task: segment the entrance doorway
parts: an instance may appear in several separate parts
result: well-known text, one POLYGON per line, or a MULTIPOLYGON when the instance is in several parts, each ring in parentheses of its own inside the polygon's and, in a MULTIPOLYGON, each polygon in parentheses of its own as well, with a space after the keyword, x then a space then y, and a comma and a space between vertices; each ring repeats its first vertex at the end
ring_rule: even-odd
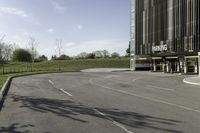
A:
POLYGON ((166 58, 166 71, 164 72, 169 72, 167 73, 172 72, 178 73, 179 71, 180 73, 180 65, 178 57, 170 57, 166 58))

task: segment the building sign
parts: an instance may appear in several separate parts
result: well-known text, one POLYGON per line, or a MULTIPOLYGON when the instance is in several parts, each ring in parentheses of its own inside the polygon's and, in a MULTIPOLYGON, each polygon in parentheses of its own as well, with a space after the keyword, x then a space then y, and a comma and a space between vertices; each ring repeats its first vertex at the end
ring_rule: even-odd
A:
POLYGON ((156 46, 152 46, 152 52, 158 52, 167 51, 168 49, 167 44, 163 44, 156 46))

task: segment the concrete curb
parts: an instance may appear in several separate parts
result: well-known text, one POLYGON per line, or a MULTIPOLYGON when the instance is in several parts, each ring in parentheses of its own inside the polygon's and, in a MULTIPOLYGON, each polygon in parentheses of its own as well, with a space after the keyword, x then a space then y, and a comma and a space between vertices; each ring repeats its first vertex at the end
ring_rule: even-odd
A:
POLYGON ((92 68, 90 69, 84 69, 80 71, 83 72, 87 72, 85 73, 90 72, 95 72, 99 73, 104 72, 121 72, 132 71, 128 68, 92 68))
POLYGON ((3 97, 4 97, 7 90, 8 89, 13 77, 8 77, 8 78, 1 89, 0 94, 0 101, 2 101, 3 97))
MULTIPOLYGON (((0 111, 1 109, 3 104, 6 96, 9 90, 9 88, 13 78, 21 77, 26 76, 36 75, 40 74, 44 74, 59 73, 68 73, 66 72, 37 72, 35 73, 28 73, 20 74, 8 77, 6 81, 0 91, 0 111)), ((80 72, 78 71, 73 71, 76 72, 80 72)), ((72 73, 74 72, 72 71, 71 71, 72 73)))
POLYGON ((200 86, 200 83, 196 83, 188 81, 187 82, 187 78, 186 78, 182 80, 184 81, 183 82, 187 84, 195 85, 200 86))

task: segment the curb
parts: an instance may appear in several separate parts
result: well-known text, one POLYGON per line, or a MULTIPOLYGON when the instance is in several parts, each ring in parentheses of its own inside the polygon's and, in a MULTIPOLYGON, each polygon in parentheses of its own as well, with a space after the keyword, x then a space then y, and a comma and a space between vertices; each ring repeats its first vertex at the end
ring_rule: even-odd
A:
POLYGON ((200 86, 200 83, 196 83, 185 80, 188 78, 184 78, 186 79, 183 79, 183 82, 187 84, 195 85, 200 86))
POLYGON ((87 73, 88 72, 95 72, 99 73, 104 72, 121 72, 132 71, 128 68, 123 68, 125 69, 121 68, 93 68, 89 69, 83 69, 79 71, 87 73))
POLYGON ((9 86, 10 88, 10 84, 11 82, 13 77, 11 76, 12 77, 8 77, 8 78, 4 84, 0 91, 0 112, 1 110, 2 109, 5 98, 8 92, 9 86))
MULTIPOLYGON (((66 72, 39 72, 35 73, 28 73, 20 74, 8 77, 6 81, 0 91, 0 112, 1 110, 3 106, 2 106, 4 102, 6 96, 9 90, 9 88, 13 78, 15 78, 20 77, 33 75, 44 74, 59 73, 68 73, 66 72)), ((78 71, 74 71, 75 72, 80 72, 78 71)), ((69 72, 73 72, 73 71, 69 71, 69 72)))
POLYGON ((8 77, 8 78, 1 89, 0 94, 0 102, 2 100, 5 95, 5 94, 7 90, 8 89, 13 77, 11 76, 12 77, 8 77))

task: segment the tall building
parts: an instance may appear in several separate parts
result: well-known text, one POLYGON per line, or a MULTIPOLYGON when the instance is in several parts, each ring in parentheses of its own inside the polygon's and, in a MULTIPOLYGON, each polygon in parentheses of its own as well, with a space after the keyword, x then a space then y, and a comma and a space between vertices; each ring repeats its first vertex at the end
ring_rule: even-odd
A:
POLYGON ((134 14, 131 15, 135 17, 135 29, 131 32, 135 32, 135 52, 137 61, 137 66, 143 66, 147 67, 153 71, 177 72, 181 72, 188 73, 186 72, 198 73, 198 53, 200 50, 200 0, 135 0, 135 5, 132 5, 135 10, 134 14))

